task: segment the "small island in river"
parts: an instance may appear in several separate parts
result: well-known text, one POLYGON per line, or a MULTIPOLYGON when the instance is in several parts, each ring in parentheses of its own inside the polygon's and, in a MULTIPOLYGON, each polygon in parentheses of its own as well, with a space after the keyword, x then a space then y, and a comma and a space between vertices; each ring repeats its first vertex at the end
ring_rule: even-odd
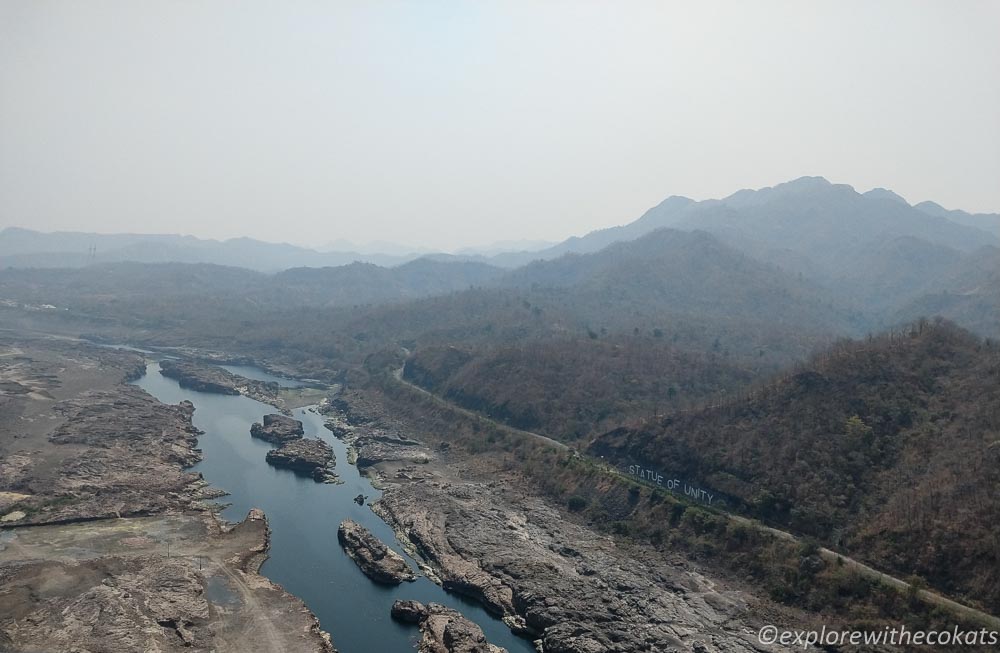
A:
POLYGON ((337 475, 333 470, 335 462, 335 456, 332 448, 322 440, 298 438, 286 442, 277 448, 270 451, 266 454, 266 461, 273 466, 290 469, 294 471, 311 477, 318 482, 337 482, 337 475))
POLYGON ((397 585, 404 581, 414 581, 415 577, 405 559, 382 542, 362 525, 349 519, 342 522, 338 530, 338 539, 347 553, 357 564, 362 571, 374 582, 386 585, 397 585))
POLYGON ((242 395, 273 406, 285 411, 284 400, 279 396, 280 390, 279 384, 246 378, 232 373, 223 368, 213 364, 205 364, 189 360, 165 359, 160 362, 160 375, 176 380, 182 388, 203 392, 228 395, 242 395))
POLYGON ((251 427, 250 432, 251 436, 271 443, 280 445, 303 437, 304 432, 302 422, 293 418, 278 414, 269 414, 264 416, 262 422, 255 422, 251 427))

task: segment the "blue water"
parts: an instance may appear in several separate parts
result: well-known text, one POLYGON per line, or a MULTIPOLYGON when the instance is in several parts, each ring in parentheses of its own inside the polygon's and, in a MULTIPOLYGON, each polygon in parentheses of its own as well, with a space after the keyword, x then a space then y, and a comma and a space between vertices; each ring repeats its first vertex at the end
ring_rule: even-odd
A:
MULTIPOLYGON (((180 388, 176 381, 162 376, 157 363, 150 363, 146 375, 135 383, 164 403, 175 404, 186 399, 195 404, 194 425, 204 432, 197 445, 203 450, 203 460, 193 468, 212 484, 231 493, 222 500, 232 503, 221 514, 230 521, 241 521, 252 507, 263 509, 272 529, 270 557, 261 572, 307 603, 341 653, 412 653, 420 636, 416 628, 400 624, 390 619, 390 608, 396 598, 442 603, 458 610, 481 627, 490 642, 507 648, 512 653, 534 653, 531 643, 512 634, 503 622, 490 615, 477 604, 447 592, 425 578, 393 588, 373 584, 344 553, 337 540, 337 527, 347 517, 364 525, 380 539, 405 556, 391 529, 366 506, 358 506, 352 499, 362 493, 372 502, 382 495, 347 460, 347 447, 324 427, 322 416, 310 409, 295 410, 295 417, 303 422, 306 437, 321 438, 332 446, 336 455, 336 471, 344 484, 322 484, 266 464, 265 455, 272 445, 250 437, 250 425, 275 408, 245 397, 211 394, 180 388)), ((271 376, 258 369, 257 375, 271 376)))
POLYGON ((232 373, 249 379, 267 382, 273 382, 284 388, 295 388, 303 386, 307 384, 296 380, 278 376, 269 373, 257 367, 240 365, 221 365, 222 368, 232 373))

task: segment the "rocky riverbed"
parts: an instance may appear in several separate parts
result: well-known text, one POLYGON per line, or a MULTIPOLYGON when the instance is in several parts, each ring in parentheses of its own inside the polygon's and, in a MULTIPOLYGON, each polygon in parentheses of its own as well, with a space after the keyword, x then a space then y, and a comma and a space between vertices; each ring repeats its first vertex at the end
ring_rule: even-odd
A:
POLYGON ((191 423, 192 405, 166 406, 136 387, 122 383, 145 367, 143 359, 133 354, 93 348, 70 348, 66 343, 35 340, 14 349, 22 353, 0 358, 0 376, 23 379, 33 387, 32 393, 5 396, 0 409, 5 417, 0 423, 0 491, 21 495, 16 507, 23 517, 4 522, 10 524, 46 523, 154 513, 179 509, 200 509, 200 501, 213 495, 197 475, 184 470, 201 458, 196 446, 198 431, 191 423), (52 377, 38 376, 52 370, 52 377))
POLYGON ((430 451, 418 441, 401 435, 398 431, 381 427, 358 417, 346 411, 347 404, 342 401, 325 405, 326 427, 336 436, 350 445, 354 454, 352 462, 362 469, 390 461, 407 465, 407 468, 415 470, 416 466, 429 464, 434 458, 430 451))
POLYGON ((142 375, 146 362, 135 354, 58 338, 2 337, 0 345, 0 469, 0 650, 15 653, 33 651, 211 651, 257 650, 332 653, 332 643, 303 603, 257 573, 270 545, 266 517, 256 510, 234 528, 220 522, 206 500, 221 494, 185 468, 201 459, 190 404, 164 405, 139 388, 124 382, 142 375))
POLYGON ((365 574, 374 582, 387 585, 398 585, 404 581, 413 581, 415 576, 404 558, 389 548, 363 526, 351 520, 345 520, 340 525, 338 531, 338 540, 348 554, 365 574))
POLYGON ((416 484, 386 493, 375 507, 432 566, 446 588, 471 596, 502 616, 516 629, 540 640, 547 652, 579 653, 652 651, 657 650, 756 651, 758 642, 739 627, 741 621, 752 621, 752 598, 721 586, 678 561, 662 561, 642 550, 638 556, 619 549, 613 541, 563 520, 556 510, 539 499, 524 497, 510 503, 496 498, 501 488, 481 483, 416 484))
POLYGON ((222 528, 211 513, 101 520, 85 524, 53 525, 7 531, 0 539, 0 651, 106 651, 110 653, 141 651, 166 651, 256 650, 334 653, 328 637, 302 603, 257 573, 269 549, 267 518, 259 511, 251 511, 244 521, 228 529, 222 528))
POLYGON ((395 601, 392 607, 393 618, 404 623, 415 624, 419 626, 422 636, 419 646, 420 653, 506 653, 506 649, 489 643, 479 627, 456 611, 435 603, 424 605, 418 601, 395 601))
MULTIPOLYGON (((619 541, 572 520, 562 509, 525 490, 520 477, 454 447, 395 445, 408 451, 404 457, 394 451, 368 467, 385 491, 372 508, 396 530, 400 539, 445 588, 474 598, 547 653, 626 653, 666 651, 747 653, 788 649, 762 647, 755 634, 761 625, 789 620, 782 608, 711 575, 680 555, 665 555, 648 546, 619 541), (433 461, 414 470, 411 449, 422 451, 433 461)), ((385 405, 358 392, 350 397, 353 416, 345 416, 342 404, 328 408, 333 426, 362 447, 387 433, 398 441, 415 439, 422 425, 398 413, 388 413, 385 405)))

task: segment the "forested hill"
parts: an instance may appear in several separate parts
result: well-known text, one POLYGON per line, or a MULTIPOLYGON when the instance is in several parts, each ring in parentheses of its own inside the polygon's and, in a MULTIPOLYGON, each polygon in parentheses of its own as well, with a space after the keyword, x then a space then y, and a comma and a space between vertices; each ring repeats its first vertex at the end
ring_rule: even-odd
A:
MULTIPOLYGON (((835 305, 820 288, 742 254, 707 233, 661 229, 628 243, 618 243, 592 254, 570 254, 551 261, 539 261, 507 274, 497 282, 518 292, 534 316, 533 338, 485 338, 444 340, 417 334, 406 372, 408 379, 452 400, 523 429, 538 430, 557 439, 575 441, 621 420, 703 400, 735 389, 804 357, 839 334, 856 332, 851 313, 835 305)), ((411 312, 411 324, 419 323, 414 306, 397 306, 392 313, 411 312)), ((498 311, 489 325, 502 325, 511 319, 498 311)), ((470 320, 459 316, 452 325, 470 320)))
MULTIPOLYGON (((337 267, 293 268, 272 275, 243 268, 206 264, 164 263, 149 264, 129 262, 91 265, 83 268, 0 269, 0 298, 67 307, 87 307, 100 311, 102 303, 172 304, 179 299, 196 303, 203 301, 228 303, 257 311, 280 310, 303 307, 319 308, 389 303, 454 292, 482 284, 502 274, 503 270, 481 263, 459 261, 443 262, 424 258, 391 268, 358 262, 337 267)), ((131 316, 142 317, 142 311, 131 316)))
POLYGON ((799 369, 741 399, 689 412, 673 412, 661 421, 614 430, 595 440, 589 451, 626 465, 630 461, 681 476, 741 500, 746 511, 771 523, 805 533, 902 576, 915 574, 941 590, 979 602, 995 614, 1000 608, 1000 370, 1000 349, 994 341, 982 340, 948 322, 919 323, 905 331, 838 345, 799 369))
MULTIPOLYGON (((383 348, 397 348, 402 341, 415 346, 455 344, 491 347, 536 338, 609 338, 623 336, 653 337, 681 350, 757 358, 754 368, 773 368, 801 359, 832 338, 853 331, 852 315, 835 306, 818 288, 728 247, 709 234, 663 230, 591 255, 575 255, 532 265, 497 279, 502 271, 481 263, 420 260, 391 269, 361 263, 337 268, 293 269, 274 275, 212 265, 122 263, 92 266, 82 269, 0 270, 0 300, 53 306, 63 318, 97 318, 103 329, 114 320, 143 330, 143 336, 166 342, 218 348, 218 324, 226 324, 231 336, 223 343, 246 350, 294 356, 295 360, 314 359, 315 366, 337 367, 383 348)), ((95 333, 99 324, 81 327, 95 333)))
POLYGON ((702 352, 688 351, 663 340, 655 334, 644 333, 592 338, 587 336, 547 338, 482 348, 446 346, 422 347, 406 362, 404 378, 453 402, 520 429, 536 431, 562 441, 575 442, 634 417, 656 415, 675 407, 690 405, 747 385, 772 362, 754 354, 724 356, 712 351, 702 352))
POLYGON ((445 262, 426 258, 421 258, 395 267, 387 268, 368 263, 356 263, 344 266, 317 268, 294 268, 278 273, 259 289, 259 294, 268 294, 273 301, 314 306, 349 306, 393 302, 454 292, 482 285, 500 276, 504 270, 483 263, 457 260, 445 262))
POLYGON ((947 268, 927 287, 926 292, 912 298, 897 309, 890 320, 894 322, 906 321, 917 316, 942 315, 978 333, 994 337, 1000 337, 1000 248, 985 247, 965 257, 957 264, 947 268))
POLYGON ((849 311, 838 305, 822 287, 805 281, 772 265, 755 260, 703 231, 686 232, 661 228, 632 242, 614 244, 592 254, 569 254, 551 261, 537 261, 504 276, 499 283, 517 288, 567 288, 583 303, 599 303, 609 308, 609 313, 631 315, 663 313, 714 316, 796 326, 805 329, 844 333, 856 328, 849 311))

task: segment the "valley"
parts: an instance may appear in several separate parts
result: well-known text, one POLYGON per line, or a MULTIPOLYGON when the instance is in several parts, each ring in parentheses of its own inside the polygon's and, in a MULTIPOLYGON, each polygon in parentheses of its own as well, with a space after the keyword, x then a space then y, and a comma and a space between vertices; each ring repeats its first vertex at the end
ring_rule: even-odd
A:
POLYGON ((517 2, 192 2, 103 0, 99 3, 0 1, 0 653, 997 653, 1000 636, 1000 63, 1000 2, 517 2))
MULTIPOLYGON (((644 217, 635 239, 592 250, 573 240, 564 254, 509 270, 483 261, 422 260, 387 270, 369 264, 268 274, 207 264, 163 263, 0 271, 3 412, 9 429, 0 440, 1 600, 32 605, 0 621, 4 645, 17 652, 55 645, 76 627, 59 616, 98 602, 117 612, 108 628, 132 628, 161 649, 226 650, 265 638, 269 650, 403 651, 438 646, 455 653, 497 650, 584 653, 775 651, 755 635, 762 626, 803 627, 996 625, 995 462, 998 404, 995 333, 985 280, 994 272, 990 248, 975 249, 965 230, 921 218, 903 245, 876 229, 858 255, 907 259, 926 248, 912 239, 943 237, 933 283, 854 262, 849 282, 835 282, 836 270, 798 270, 744 239, 702 230, 684 231, 644 217), (948 297, 966 297, 961 324, 931 316, 873 331, 939 289, 948 297), (173 613, 147 601, 169 577, 183 579, 173 613), (337 539, 340 524, 355 523, 372 535, 337 539), (51 596, 45 588, 68 572, 75 579, 51 596), (877 279, 885 283, 872 295, 852 291, 877 279), (126 589, 105 596, 93 583, 126 589), (441 642, 453 622, 453 649, 441 642), (891 295, 901 304, 872 310, 891 295), (156 571, 138 581, 135 568, 156 571)), ((876 214, 885 198, 802 181, 696 209, 716 216, 794 211, 803 194, 834 212, 842 200, 876 214)), ((85 630, 101 641, 104 623, 89 616, 85 630)), ((884 228, 906 224, 896 215, 884 228)))

